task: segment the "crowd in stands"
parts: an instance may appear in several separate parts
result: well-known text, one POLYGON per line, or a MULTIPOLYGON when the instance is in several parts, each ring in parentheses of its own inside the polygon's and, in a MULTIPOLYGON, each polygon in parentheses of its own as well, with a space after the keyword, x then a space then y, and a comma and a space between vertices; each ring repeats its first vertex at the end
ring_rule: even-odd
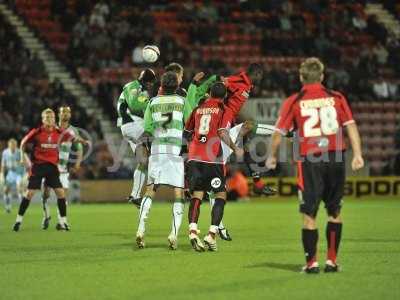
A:
POLYGON ((87 169, 82 169, 82 177, 87 173, 96 175, 101 172, 102 166, 95 163, 99 156, 104 157, 104 145, 101 141, 103 137, 98 119, 95 116, 87 115, 85 109, 79 106, 78 99, 66 91, 62 84, 59 80, 50 81, 42 61, 38 58, 36 54, 31 52, 23 46, 12 27, 0 16, 0 109, 0 149, 5 148, 8 138, 15 138, 19 141, 32 128, 41 125, 41 111, 49 106, 55 110, 61 105, 69 105, 72 110, 72 116, 71 123, 75 126, 85 129, 90 135, 94 142, 94 153, 88 161, 90 163, 87 169))
MULTIPOLYGON (((161 57, 153 66, 157 71, 174 60, 185 66, 184 87, 196 72, 203 71, 207 73, 229 74, 237 71, 237 61, 243 61, 243 57, 237 54, 232 65, 221 55, 205 56, 205 47, 235 48, 250 45, 245 55, 263 59, 265 74, 262 84, 252 92, 254 97, 275 97, 284 98, 301 87, 297 73, 299 59, 278 61, 280 57, 299 58, 318 55, 326 65, 326 85, 345 94, 350 102, 397 101, 400 96, 399 86, 400 66, 400 40, 373 16, 366 15, 364 9, 367 1, 326 0, 218 1, 159 1, 102 0, 98 1, 83 0, 77 1, 51 0, 51 17, 62 25, 65 32, 69 34, 68 43, 63 57, 68 66, 81 77, 93 94, 112 118, 116 118, 116 101, 125 82, 138 75, 138 69, 146 66, 140 54, 144 44, 156 44, 160 47, 161 57), (132 73, 119 74, 116 80, 102 71, 107 70, 126 70, 133 67, 132 73), (158 16, 160 12, 173 14, 169 19, 160 26, 158 16), (80 70, 89 71, 92 82, 84 81, 80 70), (241 37, 236 42, 228 41, 229 35, 241 37)), ((398 18, 400 10, 397 1, 385 1, 385 6, 398 18)))

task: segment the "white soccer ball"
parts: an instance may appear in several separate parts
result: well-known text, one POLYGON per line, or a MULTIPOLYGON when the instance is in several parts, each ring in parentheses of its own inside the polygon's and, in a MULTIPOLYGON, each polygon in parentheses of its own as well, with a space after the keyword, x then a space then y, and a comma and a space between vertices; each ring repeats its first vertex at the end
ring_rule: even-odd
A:
POLYGON ((159 48, 157 46, 153 45, 147 45, 143 48, 142 53, 143 58, 146 62, 153 63, 157 61, 160 54, 159 48))

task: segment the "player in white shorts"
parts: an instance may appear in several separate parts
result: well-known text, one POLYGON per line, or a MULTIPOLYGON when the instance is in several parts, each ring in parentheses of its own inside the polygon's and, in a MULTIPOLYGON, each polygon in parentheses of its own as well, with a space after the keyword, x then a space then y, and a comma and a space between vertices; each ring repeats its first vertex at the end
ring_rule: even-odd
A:
POLYGON ((121 128, 121 132, 124 138, 129 144, 133 152, 137 159, 137 164, 134 172, 132 189, 131 193, 128 197, 128 202, 132 203, 139 207, 141 202, 141 192, 146 181, 147 167, 147 153, 143 147, 139 147, 138 142, 144 131, 144 123, 143 116, 149 102, 150 96, 153 90, 156 79, 155 72, 151 69, 145 69, 140 74, 138 79, 125 84, 118 100, 117 109, 118 115, 117 126, 121 128))
POLYGON ((152 98, 145 112, 145 132, 142 138, 148 145, 148 140, 152 140, 151 149, 151 154, 149 158, 147 188, 140 207, 139 216, 139 223, 136 235, 136 243, 139 248, 144 248, 145 244, 144 240, 145 226, 155 193, 159 185, 166 185, 174 188, 175 197, 173 207, 173 215, 171 232, 168 237, 169 247, 173 250, 177 248, 178 233, 181 225, 184 211, 184 199, 183 195, 184 181, 184 159, 180 156, 183 137, 184 123, 190 115, 191 110, 191 106, 186 103, 185 99, 175 93, 178 87, 178 79, 175 72, 167 71, 161 78, 162 95, 152 98))
MULTIPOLYGON (((60 181, 65 192, 67 194, 69 187, 69 181, 70 173, 68 168, 68 164, 74 162, 70 170, 75 173, 79 171, 82 160, 83 152, 82 145, 79 143, 73 143, 69 140, 68 142, 64 142, 59 145, 59 158, 58 167, 60 175, 60 181), (73 146, 75 147, 74 151, 75 157, 73 162, 70 155, 71 155, 73 146)), ((70 124, 71 114, 71 108, 68 106, 61 106, 58 111, 59 123, 59 127, 67 132, 74 137, 79 135, 78 129, 70 124)), ((46 230, 49 226, 51 218, 50 209, 48 201, 50 197, 50 188, 46 186, 46 182, 44 182, 43 187, 42 202, 43 210, 42 229, 46 230)), ((57 212, 58 221, 56 227, 57 230, 61 230, 62 228, 59 214, 57 212)))
POLYGON ((8 141, 8 146, 2 153, 0 172, 0 181, 3 187, 3 197, 5 205, 5 209, 7 213, 11 212, 12 203, 12 199, 18 198, 18 204, 22 198, 22 194, 24 190, 24 177, 26 180, 26 171, 25 167, 20 163, 21 159, 21 153, 17 146, 17 141, 13 138, 8 141))

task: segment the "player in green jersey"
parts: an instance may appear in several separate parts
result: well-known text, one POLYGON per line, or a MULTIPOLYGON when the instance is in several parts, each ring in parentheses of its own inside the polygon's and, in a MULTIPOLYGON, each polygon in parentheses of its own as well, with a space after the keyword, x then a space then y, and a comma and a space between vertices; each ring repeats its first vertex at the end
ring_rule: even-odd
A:
POLYGON ((145 69, 140 74, 138 79, 125 84, 118 100, 117 109, 118 115, 117 126, 121 128, 122 135, 128 142, 133 152, 137 156, 138 162, 133 177, 133 186, 128 201, 140 207, 141 197, 141 192, 145 182, 147 173, 147 166, 146 159, 142 159, 146 154, 141 147, 137 147, 138 140, 144 131, 144 122, 143 117, 149 101, 156 79, 156 75, 152 69, 145 69))
MULTIPOLYGON (((69 188, 69 183, 70 171, 75 173, 79 171, 81 165, 83 154, 83 146, 79 143, 74 143, 71 141, 66 141, 61 143, 59 147, 59 158, 58 167, 60 175, 60 181, 64 190, 66 194, 69 188), (74 159, 74 163, 70 170, 68 168, 68 164, 71 160, 70 156, 73 145, 76 150, 76 158, 74 159)), ((78 128, 75 127, 70 124, 71 114, 71 109, 68 105, 59 107, 58 113, 59 121, 58 127, 64 130, 74 137, 79 136, 78 128)), ((44 214, 42 222, 42 229, 46 230, 49 226, 51 217, 50 213, 50 209, 48 201, 50 197, 50 189, 44 181, 44 185, 42 197, 42 203, 44 214)), ((62 230, 62 221, 60 216, 58 212, 57 216, 58 218, 58 222, 56 226, 57 230, 62 230)))
POLYGON ((184 208, 183 192, 184 184, 184 164, 183 157, 180 155, 183 138, 184 123, 190 115, 191 111, 191 107, 184 98, 176 94, 178 86, 178 78, 175 72, 170 71, 163 74, 161 81, 162 94, 151 99, 144 116, 144 133, 142 139, 147 138, 152 140, 148 169, 148 179, 146 192, 141 203, 139 215, 139 224, 136 236, 136 241, 139 248, 143 248, 145 245, 144 241, 145 223, 149 213, 156 190, 159 185, 167 185, 174 188, 175 196, 175 200, 173 206, 173 211, 172 228, 168 238, 170 249, 176 249, 179 229, 181 225, 183 216, 184 208))

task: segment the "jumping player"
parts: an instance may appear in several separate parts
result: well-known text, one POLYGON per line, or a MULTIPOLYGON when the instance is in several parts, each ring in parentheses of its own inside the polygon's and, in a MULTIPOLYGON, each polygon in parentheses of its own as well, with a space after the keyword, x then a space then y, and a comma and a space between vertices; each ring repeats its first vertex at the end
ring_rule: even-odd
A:
POLYGON ((67 210, 64 190, 60 181, 60 174, 57 166, 59 161, 59 144, 69 140, 86 144, 89 143, 79 137, 72 137, 69 133, 57 128, 55 124, 55 114, 53 110, 48 108, 42 112, 42 126, 31 130, 23 139, 20 146, 21 154, 21 163, 25 163, 25 148, 28 143, 33 143, 32 165, 28 181, 28 189, 20 204, 18 214, 12 230, 19 231, 25 213, 34 195, 41 187, 43 178, 45 179, 47 186, 53 189, 57 197, 58 210, 60 215, 61 229, 68 231, 70 228, 67 222, 67 210))
POLYGON ((118 115, 117 126, 121 128, 122 135, 128 142, 133 152, 139 159, 133 177, 133 184, 131 193, 127 200, 139 207, 141 202, 141 192, 146 180, 147 170, 147 162, 142 156, 147 154, 143 148, 137 147, 138 140, 144 131, 144 122, 143 117, 156 82, 156 76, 153 70, 148 68, 142 71, 139 76, 138 79, 128 83, 124 86, 119 98, 117 108, 118 115))
MULTIPOLYGON (((78 143, 74 143, 76 150, 76 156, 75 161, 73 165, 69 171, 68 166, 69 161, 70 163, 70 155, 73 144, 70 140, 62 142, 59 149, 59 158, 58 167, 60 174, 60 181, 65 192, 67 194, 69 188, 69 184, 70 170, 75 173, 79 171, 82 160, 83 152, 82 144, 78 143)), ((71 108, 68 106, 61 106, 59 109, 59 129, 69 133, 72 137, 79 136, 78 129, 70 124, 71 114, 71 108)), ((50 208, 48 202, 50 195, 50 189, 44 181, 44 188, 42 196, 42 203, 44 214, 42 222, 42 229, 48 229, 51 217, 50 214, 50 208)), ((57 230, 62 228, 59 214, 58 212, 58 222, 56 226, 57 230)))
POLYGON ((205 236, 204 241, 210 251, 217 251, 216 235, 222 219, 226 199, 225 178, 224 163, 222 157, 221 138, 239 156, 243 156, 243 150, 236 146, 230 138, 227 130, 230 126, 230 114, 227 119, 224 116, 225 108, 223 102, 227 92, 225 85, 221 82, 217 82, 212 85, 210 92, 212 97, 205 101, 193 111, 190 118, 186 124, 185 130, 192 135, 192 140, 189 146, 188 169, 189 185, 192 196, 188 215, 189 223, 189 238, 193 248, 197 251, 204 251, 204 246, 198 236, 198 229, 197 225, 200 212, 200 205, 204 195, 206 192, 213 191, 216 197, 212 210, 211 219, 211 224, 208 234, 205 236))
POLYGON ((320 201, 324 201, 328 216, 328 222, 326 228, 326 236, 328 249, 325 272, 338 272, 337 258, 342 232, 342 219, 340 214, 345 182, 345 146, 343 136, 343 127, 346 127, 353 151, 352 170, 358 170, 364 166, 364 161, 362 157, 361 144, 359 133, 346 99, 341 93, 327 89, 322 84, 324 77, 324 66, 318 58, 308 58, 301 65, 299 72, 303 86, 300 92, 291 96, 284 101, 276 125, 276 132, 272 135, 271 148, 266 164, 268 168, 273 169, 277 166, 277 154, 281 139, 281 134, 285 135, 288 131, 295 130, 300 148, 300 156, 298 160, 298 183, 300 206, 300 211, 303 215, 302 241, 306 258, 306 266, 302 269, 306 273, 319 273, 319 265, 317 259, 318 230, 316 224, 316 218, 320 201))

